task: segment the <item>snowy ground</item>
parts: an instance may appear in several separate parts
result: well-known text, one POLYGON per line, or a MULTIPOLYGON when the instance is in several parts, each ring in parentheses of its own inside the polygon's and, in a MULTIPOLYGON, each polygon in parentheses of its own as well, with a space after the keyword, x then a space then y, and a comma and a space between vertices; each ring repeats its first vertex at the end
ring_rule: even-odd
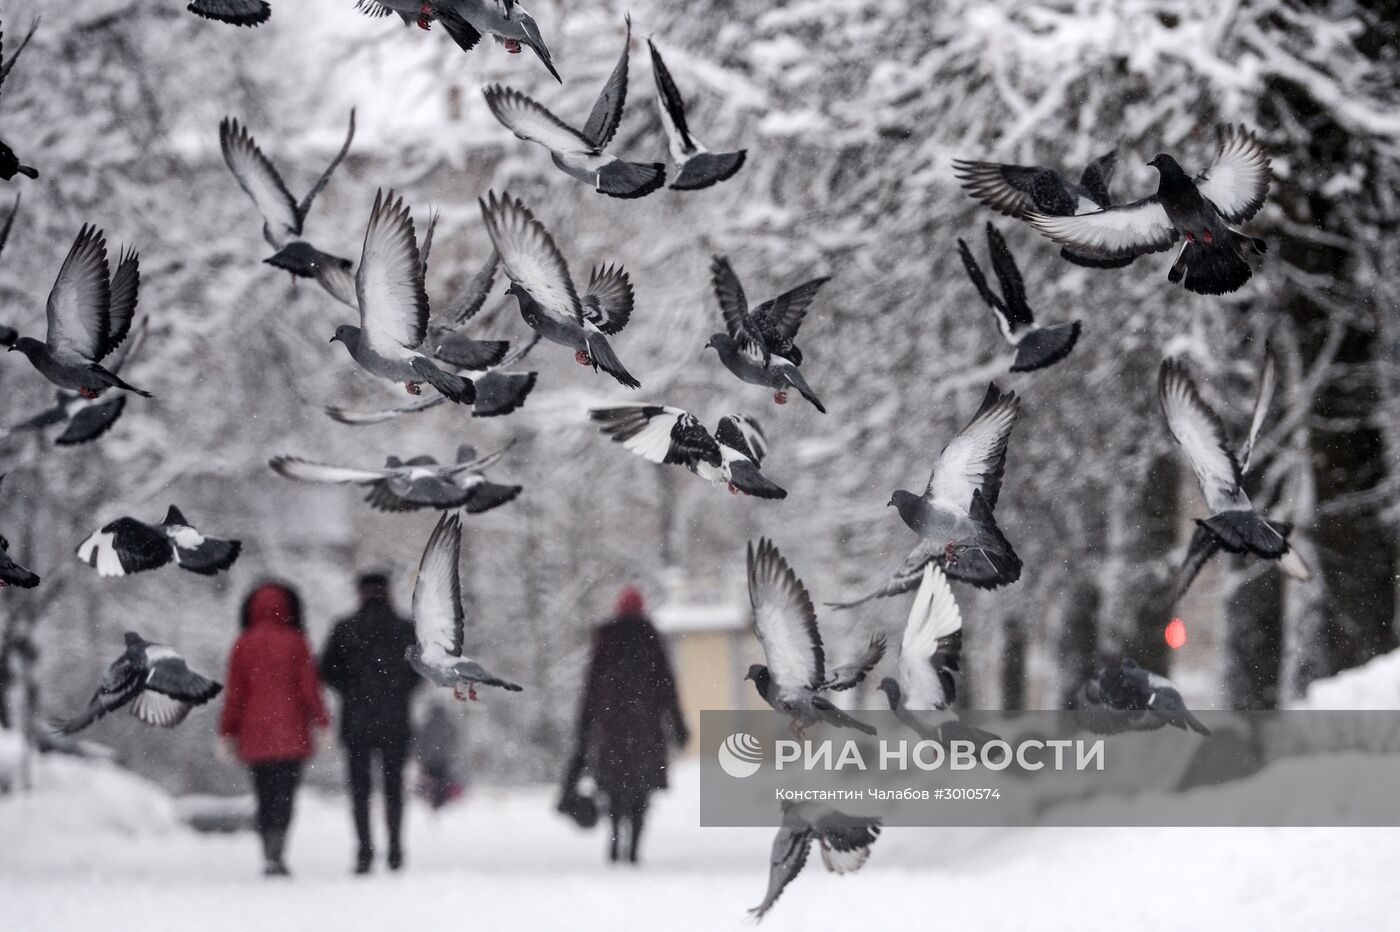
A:
MULTIPOLYGON (((0 799, 0 928, 20 930, 190 930, 376 930, 439 927, 509 930, 591 929, 708 930, 738 927, 765 890, 770 830, 697 828, 697 770, 681 768, 672 791, 658 798, 642 869, 609 868, 602 862, 602 833, 578 831, 553 813, 549 791, 478 792, 437 818, 416 804, 409 815, 409 868, 401 875, 348 876, 352 832, 342 799, 302 794, 289 857, 295 879, 269 882, 259 877, 254 837, 196 835, 178 824, 171 802, 152 787, 109 766, 46 760, 42 792, 0 799)), ((815 857, 762 925, 771 929, 831 929, 833 916, 861 916, 840 928, 1056 929, 1309 928, 1373 927, 1387 907, 1400 840, 1394 829, 891 829, 886 829, 865 872, 843 878, 823 874, 815 857)), ((1220 792, 1248 800, 1258 787, 1247 781, 1220 792)))

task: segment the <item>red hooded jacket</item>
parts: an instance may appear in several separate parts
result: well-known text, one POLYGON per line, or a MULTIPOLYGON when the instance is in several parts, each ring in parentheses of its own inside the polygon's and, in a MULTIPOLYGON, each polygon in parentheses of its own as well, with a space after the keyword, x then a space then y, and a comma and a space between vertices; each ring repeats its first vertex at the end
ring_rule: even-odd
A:
POLYGON ((248 603, 248 624, 233 646, 225 679, 224 702, 218 734, 236 739, 238 757, 246 763, 255 763, 305 759, 314 752, 310 724, 326 727, 331 723, 321 696, 320 685, 313 656, 304 633, 291 624, 292 602, 286 590, 277 584, 267 584, 255 591, 248 603))

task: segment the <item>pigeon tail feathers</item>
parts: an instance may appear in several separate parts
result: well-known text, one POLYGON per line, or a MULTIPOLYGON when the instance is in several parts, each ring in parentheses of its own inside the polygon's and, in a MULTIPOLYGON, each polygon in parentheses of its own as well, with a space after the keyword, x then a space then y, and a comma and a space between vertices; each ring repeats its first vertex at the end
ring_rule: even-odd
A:
POLYGON ((615 160, 597 170, 596 188, 600 193, 618 198, 627 199, 645 197, 665 184, 665 165, 661 163, 639 163, 615 160))
POLYGON ((1047 367, 1067 357, 1079 338, 1081 326, 1079 320, 1033 330, 1025 334, 1017 345, 1017 354, 1010 371, 1015 372, 1031 371, 1047 367))

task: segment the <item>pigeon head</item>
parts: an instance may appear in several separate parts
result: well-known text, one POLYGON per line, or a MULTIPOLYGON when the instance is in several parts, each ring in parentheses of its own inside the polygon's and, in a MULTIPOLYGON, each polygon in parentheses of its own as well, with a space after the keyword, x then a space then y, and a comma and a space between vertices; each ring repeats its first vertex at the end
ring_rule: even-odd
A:
POLYGON ((895 506, 900 514, 909 522, 921 513, 922 498, 906 490, 897 490, 892 493, 886 507, 895 506))
POLYGON ((342 342, 348 347, 357 343, 360 333, 360 328, 352 325, 339 325, 336 329, 334 335, 329 342, 342 342))
POLYGON ((293 241, 268 258, 264 262, 298 277, 313 278, 320 270, 333 264, 348 268, 351 263, 347 260, 325 254, 303 241, 293 241))
POLYGON ((40 354, 45 350, 45 344, 39 340, 29 337, 19 337, 8 347, 7 352, 18 350, 28 357, 33 358, 35 355, 40 354))
POLYGON ((1159 174, 1165 177, 1173 177, 1182 176, 1185 174, 1181 167, 1172 156, 1165 154, 1158 154, 1151 160, 1147 164, 1158 169, 1159 174))
POLYGON ((142 637, 133 631, 127 631, 124 635, 124 642, 127 648, 140 647, 146 643, 142 637))
POLYGON ((768 667, 762 664, 752 664, 748 669, 745 679, 753 682, 760 696, 766 696, 771 679, 768 667))
POLYGON ((891 677, 886 677, 882 679, 877 688, 882 692, 884 692, 892 709, 897 708, 900 702, 901 696, 901 689, 897 681, 891 677))

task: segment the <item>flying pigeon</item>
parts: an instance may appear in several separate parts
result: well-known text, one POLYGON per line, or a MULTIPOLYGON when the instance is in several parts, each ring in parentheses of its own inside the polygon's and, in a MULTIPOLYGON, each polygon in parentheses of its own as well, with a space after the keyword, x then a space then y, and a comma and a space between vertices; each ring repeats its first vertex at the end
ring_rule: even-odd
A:
POLYGON ((429 508, 444 510, 461 508, 472 514, 488 511, 515 499, 523 488, 518 485, 501 485, 488 480, 482 471, 503 458, 504 449, 480 458, 472 447, 464 445, 459 450, 456 464, 441 465, 430 456, 420 456, 405 460, 390 456, 383 469, 363 469, 325 465, 294 457, 278 456, 270 460, 269 466, 283 477, 308 482, 357 484, 370 488, 365 500, 378 510, 399 512, 429 508))
POLYGON ((1156 730, 1166 725, 1208 736, 1212 732, 1189 711, 1177 687, 1165 677, 1140 667, 1130 658, 1124 658, 1119 662, 1101 667, 1079 692, 1080 719, 1086 727, 1098 733, 1156 730))
POLYGON ((627 272, 614 265, 593 268, 586 291, 580 299, 564 259, 550 234, 521 201, 507 193, 498 198, 493 190, 480 203, 486 226, 507 277, 513 282, 506 292, 516 298, 524 321, 549 341, 574 349, 576 362, 604 371, 626 387, 637 388, 641 386, 615 355, 606 337, 619 333, 628 323, 633 306, 633 293, 627 272))
POLYGON ((994 293, 964 240, 958 239, 959 252, 967 273, 983 299, 994 311, 1002 336, 1018 351, 1010 372, 1030 371, 1047 367, 1067 357, 1076 343, 1080 333, 1080 321, 1075 321, 1043 327, 1036 324, 1026 298, 1024 284, 1015 261, 1002 237, 992 224, 988 222, 986 229, 993 270, 1001 286, 1001 297, 994 293))
MULTIPOLYGON (((11 180, 17 174, 21 174, 31 179, 37 179, 40 175, 35 168, 22 163, 8 144, 0 140, 0 179, 11 180)), ((36 17, 29 30, 9 59, 0 63, 0 88, 5 80, 37 29, 39 21, 36 17)), ((3 59, 3 30, 0 30, 0 59, 3 59)))
POLYGON ((871 848, 882 830, 879 818, 849 816, 821 801, 786 801, 782 803, 782 822, 771 848, 769 885, 763 902, 749 911, 754 921, 761 920, 772 907, 787 886, 803 870, 813 839, 819 842, 822 862, 828 871, 844 875, 859 870, 869 859, 871 848))
MULTIPOLYGON (((355 112, 352 108, 346 139, 342 147, 300 203, 294 199, 278 171, 263 153, 247 129, 236 118, 226 117, 220 122, 220 144, 224 159, 239 185, 251 199, 264 219, 263 234, 266 241, 277 252, 264 261, 297 277, 320 279, 321 268, 343 270, 350 268, 349 260, 323 253, 301 239, 307 217, 314 201, 349 151, 355 132, 355 112)), ((323 280, 323 288, 331 289, 323 280)))
POLYGON ((923 495, 903 490, 894 491, 888 505, 896 507, 904 523, 921 538, 900 567, 880 589, 849 602, 834 603, 833 608, 849 608, 869 600, 903 593, 919 585, 926 564, 936 562, 947 576, 979 588, 992 589, 1018 580, 1022 563, 995 522, 994 513, 1002 482, 1008 441, 1019 412, 1019 400, 1014 392, 1001 392, 993 382, 975 416, 940 453, 923 495))
POLYGON ((442 370, 429 357, 418 351, 426 341, 429 310, 415 228, 409 209, 392 191, 386 192, 377 192, 356 274, 356 291, 360 314, 360 326, 340 325, 330 341, 343 343, 356 362, 371 374, 388 380, 402 382, 409 394, 421 394, 420 382, 427 382, 455 403, 472 404, 476 395, 471 380, 442 370))
POLYGON ((519 54, 526 46, 535 53, 556 81, 563 83, 536 22, 529 12, 515 0, 358 0, 355 8, 375 18, 395 13, 405 22, 427 31, 435 21, 440 22, 453 40, 463 51, 469 52, 476 46, 483 34, 490 34, 508 53, 519 54))
POLYGON ((122 517, 107 524, 87 538, 76 550, 79 559, 96 569, 101 577, 119 577, 159 568, 173 560, 182 568, 203 575, 211 576, 232 566, 241 552, 241 541, 207 537, 191 526, 179 509, 172 505, 161 525, 149 525, 130 517, 122 517))
POLYGON ((457 513, 448 511, 441 516, 426 546, 419 569, 413 595, 412 612, 417 641, 406 649, 405 657, 416 672, 435 685, 453 687, 455 699, 476 701, 476 685, 494 686, 513 692, 522 691, 521 686, 498 678, 463 653, 465 617, 460 587, 459 568, 461 545, 461 520, 457 513))
MULTIPOLYGON (((1117 154, 1115 150, 1089 162, 1077 184, 1066 179, 1053 169, 957 159, 953 163, 956 175, 969 193, 983 204, 1009 216, 1023 220, 1032 212, 1052 216, 1072 216, 1103 210, 1113 206, 1107 189, 1116 168, 1117 154)), ((1106 259, 1076 252, 1066 247, 1061 252, 1062 257, 1075 264, 1099 268, 1122 268, 1135 260, 1135 256, 1106 259)))
POLYGON ((107 669, 97 690, 84 711, 75 717, 56 725, 61 734, 70 735, 82 730, 109 713, 124 707, 134 716, 149 725, 171 728, 181 723, 195 707, 209 702, 222 691, 222 684, 190 670, 184 659, 170 647, 145 640, 136 633, 128 631, 124 635, 125 651, 107 669))
MULTIPOLYGON (((536 101, 515 89, 493 83, 484 90, 487 104, 497 119, 520 139, 538 144, 549 150, 556 166, 566 174, 594 187, 597 192, 618 198, 639 198, 651 193, 664 185, 666 172, 663 163, 640 163, 621 160, 606 151, 622 118, 626 95, 628 48, 625 44, 619 61, 596 101, 583 129, 579 130, 565 123, 536 101)), ((630 17, 626 42, 630 44, 630 17)))
MULTIPOLYGON (((9 542, 4 536, 0 534, 0 588, 15 586, 22 588, 34 588, 40 582, 40 578, 14 561, 9 555, 9 542)), ((0 482, 3 482, 4 474, 0 474, 0 482)))
POLYGON ((271 17, 271 9, 267 0, 190 0, 187 9, 201 17, 232 25, 254 27, 266 22, 271 17))
POLYGON ((1266 242, 1243 234, 1233 227, 1251 219, 1264 204, 1271 182, 1270 159, 1253 134, 1242 127, 1222 127, 1215 159, 1206 170, 1192 179, 1170 155, 1159 154, 1148 163, 1159 171, 1158 192, 1133 203, 1063 218, 1031 211, 1024 219, 1050 239, 1079 252, 1109 259, 1166 251, 1182 236, 1185 240, 1167 278, 1195 293, 1217 295, 1235 291, 1247 282, 1253 273, 1244 254, 1264 255, 1266 242))
POLYGON ((111 387, 150 397, 149 393, 131 386, 99 364, 127 338, 137 302, 140 276, 138 254, 127 248, 121 252, 115 274, 110 277, 104 233, 89 225, 83 226, 61 268, 47 301, 47 342, 20 336, 7 350, 22 352, 42 375, 58 387, 77 391, 84 399, 95 399, 111 387))
POLYGON ((1253 553, 1266 559, 1278 560, 1281 569, 1296 579, 1305 580, 1312 576, 1308 567, 1287 542, 1293 525, 1269 520, 1257 514, 1243 486, 1258 434, 1267 415, 1275 383, 1273 354, 1266 352, 1248 438, 1238 455, 1230 448, 1220 416, 1204 402, 1184 363, 1172 358, 1163 361, 1159 375, 1159 399, 1169 430, 1191 463, 1211 517, 1198 520, 1175 589, 1173 603, 1181 598, 1205 563, 1220 549, 1236 554, 1253 553))
MULTIPOLYGON (((127 399, 125 395, 115 395, 107 399, 89 400, 75 393, 58 391, 55 406, 13 426, 12 431, 39 430, 58 425, 66 425, 54 441, 57 445, 66 446, 84 444, 95 440, 107 432, 123 414, 127 399)), ((115 351, 109 362, 108 369, 113 375, 119 375, 127 361, 137 352, 144 341, 147 331, 147 318, 142 318, 133 329, 131 337, 115 351)))
POLYGON ((721 418, 713 435, 692 415, 680 408, 658 405, 634 404, 591 409, 590 418, 602 424, 602 432, 649 462, 682 465, 700 477, 716 484, 726 484, 731 493, 781 500, 788 493, 761 474, 760 467, 767 450, 767 440, 757 422, 743 415, 728 415, 721 418))
POLYGON ((875 735, 875 728, 850 716, 821 694, 826 690, 847 688, 862 679, 883 657, 884 639, 875 637, 856 664, 845 667, 842 682, 828 676, 823 645, 814 607, 805 587, 772 543, 763 537, 756 548, 750 542, 747 552, 747 570, 750 602, 753 610, 753 626, 769 664, 751 664, 745 678, 754 682, 755 689, 769 706, 792 717, 792 731, 800 735, 806 727, 819 722, 875 735))
POLYGON ((705 348, 715 348, 723 365, 744 382, 774 389, 774 403, 786 404, 788 389, 795 389, 823 414, 827 411, 799 371, 804 356, 794 341, 806 312, 820 289, 830 278, 822 277, 804 283, 749 311, 742 286, 725 256, 714 256, 711 264, 712 282, 724 319, 727 332, 712 334, 705 348))
POLYGON ((679 190, 699 190, 729 179, 739 171, 745 162, 746 150, 722 153, 710 153, 691 133, 687 122, 684 101, 671 75, 653 42, 648 38, 655 82, 655 96, 662 123, 667 135, 672 160, 679 167, 669 187, 679 190))

